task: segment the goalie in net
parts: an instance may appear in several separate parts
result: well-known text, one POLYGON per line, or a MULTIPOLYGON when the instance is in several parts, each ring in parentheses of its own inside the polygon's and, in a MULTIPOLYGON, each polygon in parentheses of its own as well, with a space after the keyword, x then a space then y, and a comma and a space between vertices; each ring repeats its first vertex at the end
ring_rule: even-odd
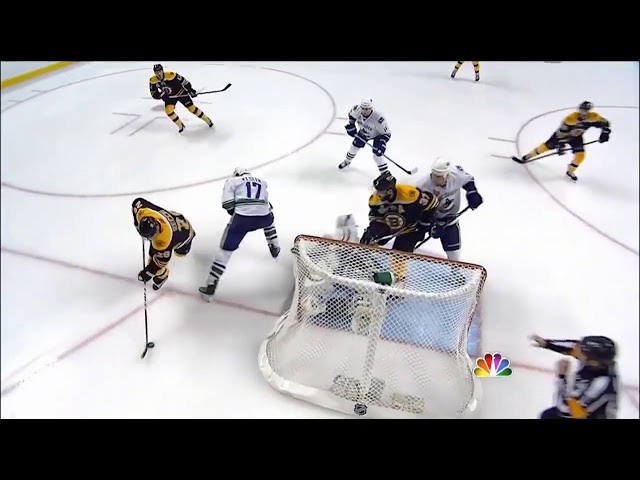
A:
POLYGON ((279 392, 328 408, 349 414, 377 418, 454 418, 467 416, 475 411, 481 394, 467 350, 468 331, 486 278, 486 270, 481 266, 446 260, 358 243, 357 227, 351 215, 340 217, 335 238, 299 235, 293 248, 295 289, 289 310, 277 321, 270 335, 262 344, 259 357, 260 369, 271 386, 279 392), (406 264, 407 276, 400 281, 391 273, 397 261, 406 264))

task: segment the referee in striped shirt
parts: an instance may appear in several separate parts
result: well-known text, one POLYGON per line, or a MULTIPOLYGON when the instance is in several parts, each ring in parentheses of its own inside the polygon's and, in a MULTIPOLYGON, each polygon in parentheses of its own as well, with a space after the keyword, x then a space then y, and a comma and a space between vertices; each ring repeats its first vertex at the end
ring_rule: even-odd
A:
POLYGON ((570 364, 568 359, 561 359, 558 363, 557 378, 556 405, 542 412, 539 419, 615 419, 617 414, 618 394, 618 381, 615 358, 616 354, 616 345, 610 338, 602 336, 588 336, 579 340, 551 340, 534 335, 530 337, 538 347, 550 350, 561 354, 572 356, 579 360, 579 366, 572 383, 569 378, 570 374, 569 368, 570 364))

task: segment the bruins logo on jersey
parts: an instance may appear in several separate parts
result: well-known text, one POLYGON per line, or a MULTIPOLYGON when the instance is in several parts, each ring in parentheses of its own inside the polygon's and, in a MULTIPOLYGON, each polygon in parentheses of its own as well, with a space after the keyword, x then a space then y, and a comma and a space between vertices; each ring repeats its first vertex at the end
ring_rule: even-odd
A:
POLYGON ((389 213, 383 216, 383 220, 385 224, 389 226, 393 230, 398 230, 403 228, 406 224, 406 220, 403 215, 396 213, 389 213))

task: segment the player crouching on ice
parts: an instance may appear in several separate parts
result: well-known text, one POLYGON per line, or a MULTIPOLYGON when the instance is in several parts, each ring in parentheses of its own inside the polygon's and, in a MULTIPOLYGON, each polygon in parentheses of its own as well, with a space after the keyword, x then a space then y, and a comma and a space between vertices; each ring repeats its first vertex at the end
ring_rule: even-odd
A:
POLYGON ((153 280, 153 290, 159 290, 167 280, 169 275, 168 264, 174 252, 178 256, 186 256, 189 252, 196 234, 189 221, 180 213, 164 209, 142 198, 136 198, 132 203, 132 212, 134 219, 134 225, 140 235, 150 241, 149 255, 150 259, 147 265, 138 275, 138 280, 144 282, 153 280))
POLYGON ((541 154, 550 150, 557 149, 558 155, 564 155, 565 144, 568 144, 574 155, 573 161, 568 166, 566 173, 574 182, 578 180, 575 172, 584 160, 586 156, 583 135, 590 127, 601 128, 601 133, 597 142, 603 143, 609 141, 611 130, 609 120, 605 118, 593 111, 593 104, 588 101, 584 101, 579 106, 578 111, 572 113, 567 116, 557 131, 544 143, 521 158, 515 156, 511 159, 519 163, 526 163, 533 160, 541 154))
POLYGON ((162 65, 157 64, 153 66, 154 75, 150 78, 149 85, 150 93, 152 98, 164 101, 166 115, 176 124, 181 134, 186 127, 175 112, 175 105, 179 102, 183 104, 191 113, 205 122, 210 128, 213 127, 213 122, 204 112, 194 105, 192 98, 196 97, 197 93, 188 80, 177 73, 168 71, 165 72, 162 65))
POLYGON ((354 106, 348 114, 349 122, 345 127, 348 135, 354 138, 351 146, 346 155, 346 159, 339 165, 339 169, 343 169, 350 165, 360 149, 370 140, 373 140, 372 148, 373 152, 373 158, 376 163, 381 174, 388 172, 387 164, 383 156, 386 150, 386 146, 391 137, 391 133, 386 120, 380 111, 374 109, 372 99, 368 98, 361 101, 359 105, 354 106), (356 124, 362 127, 358 130, 356 124))
POLYGON ((322 236, 326 238, 334 239, 346 242, 351 242, 355 243, 359 242, 358 226, 353 215, 353 214, 339 216, 336 220, 335 230, 333 234, 328 233, 322 236))
POLYGON ((269 250, 273 258, 277 258, 280 252, 279 244, 272 211, 272 206, 269 199, 267 182, 252 175, 247 169, 237 167, 233 172, 233 176, 226 181, 223 188, 222 201, 222 206, 232 217, 224 231, 219 250, 211 266, 210 272, 205 285, 199 288, 202 298, 207 301, 212 300, 219 282, 234 251, 238 249, 247 233, 262 229, 264 232, 269 250))
POLYGON ((539 419, 616 419, 617 412, 619 384, 615 359, 617 354, 616 344, 611 339, 605 336, 587 336, 579 340, 550 340, 534 335, 529 338, 535 342, 535 346, 576 358, 580 363, 573 381, 568 381, 570 366, 568 359, 563 359, 558 362, 557 379, 556 406, 543 411, 539 419))
POLYGON ((465 189, 468 206, 473 210, 477 209, 483 202, 482 196, 478 193, 473 176, 469 174, 460 166, 453 167, 450 161, 443 158, 437 158, 432 166, 430 175, 417 185, 422 192, 428 191, 438 197, 439 204, 435 214, 433 227, 430 233, 432 238, 440 239, 442 247, 449 260, 460 261, 461 236, 458 216, 461 204, 461 189, 465 189))

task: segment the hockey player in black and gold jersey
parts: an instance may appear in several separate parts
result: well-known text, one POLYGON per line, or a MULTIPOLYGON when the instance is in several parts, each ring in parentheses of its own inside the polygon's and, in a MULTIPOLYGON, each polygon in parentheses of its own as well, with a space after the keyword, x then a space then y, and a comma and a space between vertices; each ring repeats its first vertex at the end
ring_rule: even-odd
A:
POLYGON ((376 192, 369 197, 369 225, 359 242, 364 244, 375 243, 382 245, 387 242, 378 242, 380 238, 395 235, 394 249, 409 252, 413 252, 415 245, 424 238, 425 233, 429 230, 433 217, 438 206, 438 200, 436 196, 428 192, 423 192, 412 185, 397 184, 395 178, 388 172, 381 175, 373 181, 376 192))
POLYGON ((191 248, 193 240, 196 234, 189 221, 180 213, 166 210, 140 197, 134 200, 132 204, 132 212, 134 219, 134 225, 141 236, 149 240, 151 244, 149 250, 150 261, 138 275, 138 281, 146 282, 153 279, 153 289, 158 290, 167 280, 169 273, 168 264, 174 252, 178 256, 184 256, 188 254, 191 248))
MULTIPOLYGON (((393 235, 393 249, 408 252, 413 252, 417 243, 423 239, 426 232, 430 231, 436 210, 439 204, 437 197, 429 192, 423 192, 414 186, 396 183, 396 179, 388 172, 381 175, 373 181, 376 192, 369 197, 369 225, 364 232, 360 240, 361 244, 373 244, 383 245, 392 239, 385 238, 393 235)), ((394 265, 394 272, 398 278, 404 278, 406 271, 406 265, 394 265)))
POLYGON ((569 360, 563 359, 558 363, 556 401, 556 405, 542 412, 539 419, 615 419, 617 415, 619 385, 615 359, 616 355, 616 345, 610 338, 603 336, 588 336, 578 340, 551 340, 534 335, 530 337, 537 347, 548 349, 558 353, 575 357, 581 363, 572 382, 569 378, 569 360))
POLYGON ((180 134, 185 127, 182 121, 175 112, 175 107, 178 102, 182 103, 192 114, 201 119, 210 127, 214 125, 209 117, 193 103, 192 98, 196 97, 197 93, 188 80, 175 72, 168 71, 164 71, 162 65, 157 64, 153 66, 154 74, 149 81, 150 94, 154 99, 163 100, 165 104, 165 111, 167 115, 178 126, 180 134))
POLYGON ((583 135, 589 128, 593 127, 602 129, 598 141, 601 143, 608 142, 611 131, 609 120, 603 117, 593 110, 593 103, 586 101, 579 105, 578 111, 571 113, 566 117, 561 125, 546 142, 542 144, 527 154, 521 159, 513 156, 513 160, 521 163, 525 163, 533 159, 537 156, 552 149, 558 149, 558 155, 564 154, 565 144, 570 147, 574 156, 573 160, 568 166, 566 173, 572 180, 576 181, 579 179, 574 173, 585 159, 586 155, 584 145, 583 135))
MULTIPOLYGON (((479 61, 472 61, 473 66, 475 74, 475 81, 479 81, 480 79, 480 65, 479 61)), ((457 62, 451 74, 451 78, 455 78, 455 77, 459 70, 465 62, 466 61, 457 61, 457 62)))

